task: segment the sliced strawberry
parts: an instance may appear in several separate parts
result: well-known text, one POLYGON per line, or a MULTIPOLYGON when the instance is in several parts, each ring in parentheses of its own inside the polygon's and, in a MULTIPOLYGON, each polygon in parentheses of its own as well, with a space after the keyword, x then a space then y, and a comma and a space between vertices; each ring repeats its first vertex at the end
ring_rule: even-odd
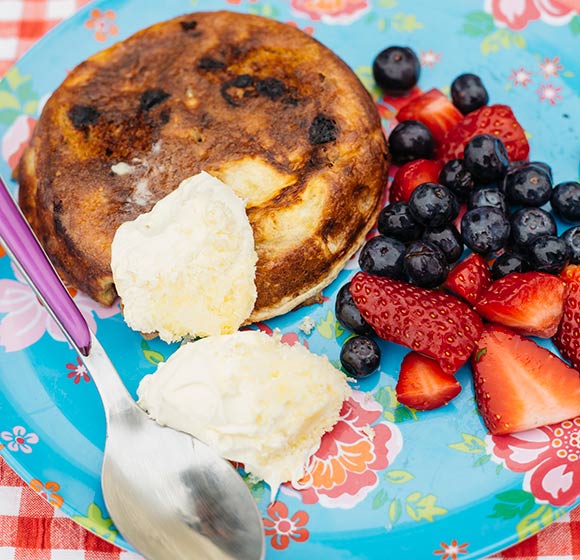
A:
POLYGON ((432 89, 416 98, 400 109, 397 115, 397 120, 400 122, 407 120, 418 120, 427 126, 431 132, 437 144, 442 142, 447 132, 455 125, 463 119, 463 115, 443 93, 437 89, 432 89))
POLYGON ((391 202, 396 201, 403 201, 408 202, 413 191, 418 185, 428 182, 438 182, 439 174, 442 168, 442 164, 437 161, 422 159, 418 159, 406 163, 399 168, 395 176, 389 192, 389 199, 391 202))
POLYGON ((564 358, 571 362, 575 368, 580 369, 580 265, 568 265, 560 275, 567 282, 569 289, 565 303, 563 316, 557 332, 553 338, 553 342, 564 358))
POLYGON ((466 362, 474 348, 482 328, 481 319, 470 307, 453 296, 439 291, 425 289, 403 282, 359 272, 353 278, 350 285, 350 290, 356 305, 365 319, 381 338, 406 346, 415 351, 434 358, 446 374, 452 374, 466 362))
POLYGON ((418 410, 431 410, 445 405, 459 394, 461 390, 461 385, 454 377, 444 372, 435 360, 414 352, 409 352, 403 360, 396 389, 397 398, 400 403, 418 410))
POLYGON ((526 272, 509 274, 495 281, 480 297, 476 304, 476 310, 486 319, 512 328, 518 332, 524 334, 547 338, 555 334, 563 314, 567 289, 566 282, 554 275, 538 272, 526 272))
POLYGON ((485 133, 497 136, 504 142, 510 161, 527 160, 529 153, 529 145, 524 130, 516 119, 510 107, 505 105, 492 105, 483 107, 467 115, 447 133, 437 152, 438 157, 444 162, 457 158, 463 158, 465 145, 476 135, 485 133))
POLYGON ((547 349, 539 346, 532 340, 501 326, 490 325, 485 328, 477 344, 478 348, 472 359, 476 400, 483 419, 490 432, 495 435, 507 434, 563 421, 580 415, 580 374, 565 363, 547 349))
POLYGON ((472 304, 475 304, 482 292, 486 290, 492 283, 491 275, 488 264, 482 256, 473 252, 465 259, 457 264, 450 272, 444 284, 445 288, 472 304))

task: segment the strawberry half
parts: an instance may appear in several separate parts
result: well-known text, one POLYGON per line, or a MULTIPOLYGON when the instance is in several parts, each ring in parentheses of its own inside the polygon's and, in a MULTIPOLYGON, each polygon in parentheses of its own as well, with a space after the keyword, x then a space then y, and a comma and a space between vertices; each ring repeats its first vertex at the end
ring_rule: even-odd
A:
POLYGON ((456 379, 443 371, 435 360, 414 352, 410 352, 403 359, 396 389, 397 398, 400 403, 418 410, 431 410, 445 405, 459 394, 461 390, 461 385, 456 379))
POLYGON ((481 319, 470 307, 453 296, 439 291, 425 289, 403 282, 359 272, 353 278, 350 285, 350 291, 357 307, 365 319, 373 328, 379 337, 406 346, 415 351, 431 357, 437 361, 444 372, 452 375, 466 362, 473 350, 482 328, 481 319))
POLYGON ((463 115, 443 93, 437 89, 431 89, 420 96, 415 98, 397 112, 397 120, 400 122, 407 120, 418 120, 427 126, 431 132, 437 144, 440 144, 444 139, 448 131, 463 119, 463 115))
POLYGON ((491 285, 492 281, 491 275, 488 264, 482 256, 473 252, 466 258, 455 266, 450 272, 447 279, 444 284, 445 288, 472 304, 477 302, 481 294, 491 285))
POLYGON ((554 275, 538 272, 526 272, 509 274, 493 282, 476 303, 476 310, 486 319, 512 328, 520 333, 539 337, 548 338, 555 334, 563 314, 567 290, 566 282, 554 275))
POLYGON ((510 107, 505 105, 492 105, 483 107, 467 115, 447 133, 437 152, 438 157, 444 162, 457 158, 463 158, 465 145, 476 135, 485 133, 495 135, 502 140, 506 148, 510 161, 527 160, 529 153, 529 145, 524 130, 516 119, 510 107))
POLYGON ((580 374, 547 349, 539 346, 532 340, 501 326, 489 325, 484 330, 477 344, 478 348, 472 359, 476 400, 485 424, 492 434, 501 435, 530 429, 563 421, 580 415, 580 374))
POLYGON ((420 184, 428 182, 437 182, 442 166, 441 162, 423 159, 418 159, 406 163, 399 168, 395 176, 389 192, 389 199, 391 202, 398 201, 403 201, 408 202, 414 189, 420 184))
POLYGON ((565 303, 563 316, 557 332, 553 338, 553 342, 564 358, 571 362, 575 368, 580 369, 580 265, 568 265, 560 275, 567 282, 569 289, 565 303))

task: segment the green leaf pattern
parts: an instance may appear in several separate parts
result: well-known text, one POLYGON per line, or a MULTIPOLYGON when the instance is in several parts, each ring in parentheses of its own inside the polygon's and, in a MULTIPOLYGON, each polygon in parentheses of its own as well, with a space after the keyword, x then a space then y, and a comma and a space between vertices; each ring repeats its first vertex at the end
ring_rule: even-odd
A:
POLYGON ((112 543, 113 543, 118 535, 118 531, 114 527, 114 525, 111 519, 103 516, 103 512, 97 504, 93 502, 89 506, 87 512, 87 516, 73 516, 72 519, 87 529, 93 532, 102 538, 112 543))
POLYGON ((33 89, 30 75, 22 76, 17 66, 13 66, 7 73, 2 81, 0 81, 0 124, 11 125, 17 118, 23 114, 31 116, 37 115, 39 96, 33 89))
POLYGON ((437 497, 432 494, 428 494, 424 495, 419 492, 415 492, 407 496, 405 508, 409 517, 415 521, 420 521, 425 520, 433 523, 435 517, 448 513, 448 510, 437 505, 437 497))
POLYGON ((144 356, 147 361, 153 365, 157 366, 160 363, 165 361, 165 357, 161 353, 150 348, 150 347, 145 338, 141 343, 141 348, 144 356))
POLYGON ((580 35, 580 16, 575 16, 569 23, 569 28, 573 35, 575 36, 580 35))
POLYGON ((461 442, 449 444, 449 447, 455 450, 465 453, 478 454, 482 453, 486 451, 486 446, 484 440, 474 435, 462 433, 462 440, 461 442))
POLYGON ((397 13, 393 17, 392 22, 392 26, 396 31, 403 32, 412 32, 416 30, 424 28, 424 24, 417 20, 416 16, 412 14, 397 13))
POLYGON ((463 34, 476 38, 481 38, 480 50, 483 55, 486 56, 504 49, 509 49, 513 47, 522 49, 526 47, 526 41, 523 35, 504 28, 497 28, 491 15, 483 11, 474 11, 467 14, 461 30, 463 34))
POLYGON ((373 509, 377 510, 386 506, 386 514, 388 518, 389 525, 391 526, 399 521, 405 512, 407 517, 416 522, 425 521, 433 522, 437 516, 445 515, 449 511, 437 503, 437 497, 433 494, 424 494, 419 491, 413 491, 405 495, 398 490, 397 486, 405 484, 415 479, 415 477, 411 472, 400 469, 395 469, 385 472, 385 480, 389 483, 393 485, 393 489, 396 493, 395 497, 390 498, 387 492, 382 488, 378 490, 373 499, 373 509))
POLYGON ((399 423, 412 420, 417 421, 417 414, 415 410, 399 403, 397 400, 395 391, 392 387, 384 386, 377 390, 373 395, 375 399, 382 407, 384 411, 383 414, 384 418, 390 422, 399 423))
POLYGON ((496 495, 498 503, 494 504, 493 513, 488 517, 506 520, 518 519, 515 528, 519 541, 523 540, 536 533, 556 520, 566 512, 563 508, 558 508, 545 504, 537 504, 532 493, 520 489, 506 491, 496 495))
POLYGON ((327 339, 339 338, 344 332, 344 330, 340 324, 336 319, 333 310, 328 310, 326 317, 321 320, 316 326, 317 330, 321 336, 327 339))

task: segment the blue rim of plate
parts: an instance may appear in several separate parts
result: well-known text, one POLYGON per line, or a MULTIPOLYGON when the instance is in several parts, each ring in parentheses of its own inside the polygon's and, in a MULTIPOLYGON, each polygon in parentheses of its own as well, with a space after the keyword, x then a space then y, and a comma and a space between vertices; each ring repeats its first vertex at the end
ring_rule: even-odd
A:
MULTIPOLYGON (((490 439, 475 408, 469 371, 465 366, 457 375, 464 388, 461 395, 444 409, 421 414, 396 403, 393 392, 399 364, 407 349, 382 341, 381 374, 359 383, 354 397, 345 409, 341 424, 317 459, 327 470, 306 490, 283 489, 275 506, 267 509, 268 491, 264 484, 248 483, 264 514, 269 558, 381 558, 389 551, 415 558, 480 558, 507 547, 545 527, 580 502, 564 488, 571 472, 573 488, 580 486, 572 471, 563 471, 552 444, 578 431, 580 420, 535 431, 524 438, 490 439), (528 462, 519 461, 525 452, 528 462)), ((580 19, 572 14, 540 12, 532 0, 517 17, 484 0, 468 3, 446 0, 433 5, 423 0, 347 0, 333 4, 312 0, 167 0, 162 3, 141 3, 137 0, 97 0, 44 36, 0 81, 0 173, 6 178, 37 117, 43 100, 79 61, 146 26, 190 11, 224 9, 255 13, 295 24, 337 52, 351 66, 374 95, 387 131, 400 101, 380 96, 369 69, 374 55, 390 44, 410 45, 419 53, 422 65, 421 90, 438 87, 446 91, 453 78, 464 71, 479 74, 489 90, 491 102, 511 105, 530 137, 531 157, 553 164, 555 182, 578 179, 576 149, 580 144, 579 133, 573 129, 573 115, 580 115, 580 60, 574 60, 574 40, 580 32, 580 19)), ((5 256, 0 261, 0 441, 2 457, 29 485, 85 528, 123 548, 132 549, 115 530, 105 510, 98 480, 106 427, 98 395, 89 375, 83 371, 71 349, 47 322, 5 256), (10 334, 16 327, 34 326, 19 338, 10 334)), ((140 379, 176 349, 157 340, 147 341, 126 327, 117 311, 102 309, 80 293, 74 295, 133 395, 140 379)), ((280 329, 287 343, 306 343, 314 352, 327 354, 336 365, 341 345, 348 336, 335 321, 333 300, 339 288, 357 270, 354 258, 335 282, 324 291, 325 303, 298 310, 257 326, 264 331, 280 329), (307 335, 299 326, 307 315, 316 322, 313 332, 307 335)), ((550 342, 537 341, 554 351, 550 342)))

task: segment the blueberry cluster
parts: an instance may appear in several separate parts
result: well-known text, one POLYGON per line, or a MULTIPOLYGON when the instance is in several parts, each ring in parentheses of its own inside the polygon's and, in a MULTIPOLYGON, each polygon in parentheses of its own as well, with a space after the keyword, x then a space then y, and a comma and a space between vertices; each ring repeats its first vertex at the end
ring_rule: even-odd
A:
POLYGON ((580 263, 580 226, 573 226, 558 238, 555 220, 550 212, 540 207, 550 202, 553 214, 568 222, 580 222, 580 183, 566 182, 553 186, 551 168, 542 162, 509 162, 505 147, 500 139, 490 134, 480 134, 471 139, 465 148, 464 158, 448 161, 440 172, 439 183, 424 183, 417 186, 408 202, 393 202, 382 209, 377 223, 380 235, 369 240, 360 253, 359 264, 362 270, 371 274, 406 280, 420 286, 430 288, 438 286, 445 281, 450 266, 460 258, 465 246, 473 251, 486 256, 498 255, 491 270, 496 279, 508 273, 534 270, 558 274, 568 262, 580 263), (460 221, 461 234, 454 223, 461 203, 465 203, 467 208, 460 221))
POLYGON ((350 281, 340 288, 335 303, 335 315, 340 324, 355 335, 347 339, 341 350, 340 359, 343 369, 352 377, 356 379, 363 379, 377 370, 380 364, 381 356, 380 348, 371 337, 374 333, 372 327, 365 321, 355 303, 349 290, 350 281))

